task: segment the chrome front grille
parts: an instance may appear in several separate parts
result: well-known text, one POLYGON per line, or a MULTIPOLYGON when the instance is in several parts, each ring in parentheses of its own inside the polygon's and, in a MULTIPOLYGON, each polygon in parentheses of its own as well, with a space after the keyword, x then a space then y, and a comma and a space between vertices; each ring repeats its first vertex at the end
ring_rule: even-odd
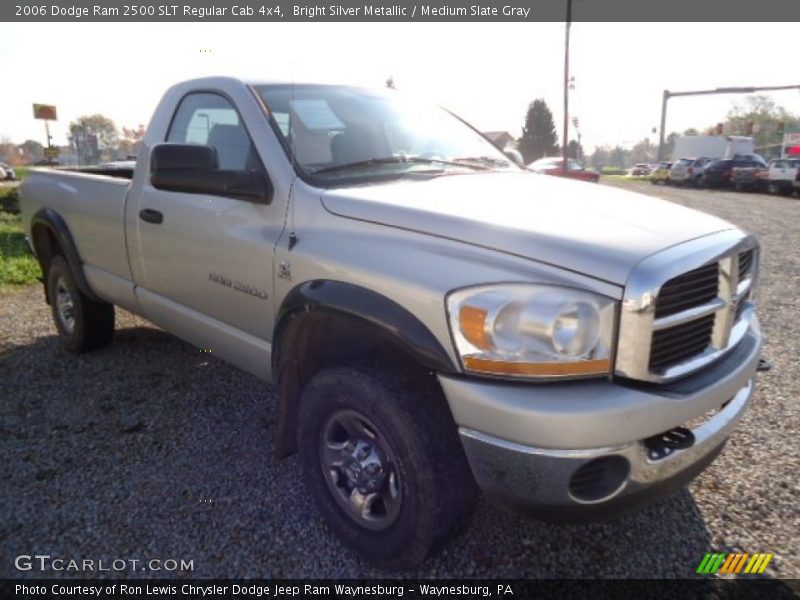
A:
POLYGON ((737 344, 749 328, 753 313, 750 293, 757 274, 757 246, 754 239, 734 231, 727 231, 676 246, 644 260, 637 266, 627 284, 621 313, 615 372, 621 376, 653 382, 666 382, 691 373, 712 362, 737 344))

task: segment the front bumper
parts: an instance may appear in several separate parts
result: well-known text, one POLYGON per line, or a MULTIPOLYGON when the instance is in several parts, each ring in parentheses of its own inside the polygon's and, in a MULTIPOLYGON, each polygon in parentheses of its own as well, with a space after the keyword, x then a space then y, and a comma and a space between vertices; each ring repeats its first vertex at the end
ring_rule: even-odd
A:
POLYGON ((549 519, 574 520, 605 518, 633 507, 654 501, 682 487, 712 462, 743 415, 754 388, 754 379, 761 347, 761 337, 756 320, 740 344, 725 357, 702 372, 668 385, 640 385, 626 382, 592 381, 530 385, 479 381, 439 376, 474 476, 486 493, 505 504, 549 519), (655 458, 654 447, 659 447, 660 435, 687 424, 692 442, 670 450, 655 458))

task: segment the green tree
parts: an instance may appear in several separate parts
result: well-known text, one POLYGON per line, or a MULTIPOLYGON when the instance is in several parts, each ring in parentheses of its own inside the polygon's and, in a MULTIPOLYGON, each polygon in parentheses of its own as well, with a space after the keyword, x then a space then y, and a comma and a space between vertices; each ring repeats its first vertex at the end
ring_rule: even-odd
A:
POLYGON ((582 159, 585 156, 583 148, 576 140, 570 140, 568 145, 567 150, 568 157, 578 160, 582 159))
POLYGON ((522 136, 519 141, 519 149, 526 164, 545 156, 555 155, 557 148, 557 136, 553 116, 544 99, 538 98, 529 105, 526 116, 522 136))
POLYGON ((630 161, 635 164, 638 163, 649 163, 654 161, 657 153, 657 146, 650 142, 649 138, 645 138, 634 145, 630 152, 630 161))
POLYGON ((18 153, 16 145, 11 142, 10 138, 2 137, 0 140, 0 160, 10 164, 15 165, 18 158, 18 153))
POLYGON ((71 145, 75 147, 84 162, 95 162, 104 157, 110 158, 118 143, 118 133, 114 121, 100 114, 82 116, 69 123, 69 133, 68 137, 71 145))
POLYGON ((145 135, 145 126, 141 124, 136 128, 122 128, 122 135, 118 145, 118 153, 121 159, 130 156, 138 154, 139 147, 145 135))
POLYGON ((589 160, 592 167, 599 170, 608 165, 609 163, 609 150, 608 146, 596 146, 589 160))
POLYGON ((724 125, 724 134, 750 136, 754 138, 756 147, 761 148, 774 144, 780 144, 784 132, 800 126, 800 116, 791 113, 768 96, 762 95, 751 95, 746 97, 742 103, 734 103, 726 118, 724 125))
POLYGON ((22 150, 22 159, 25 164, 33 164, 44 159, 44 147, 40 142, 28 139, 19 146, 22 150))
POLYGON ((664 146, 661 158, 664 160, 670 160, 672 156, 674 149, 676 140, 680 135, 676 132, 672 132, 666 136, 664 142, 664 146))
POLYGON ((609 160, 610 166, 625 168, 631 163, 630 158, 630 150, 627 149, 619 145, 618 145, 609 151, 609 160))

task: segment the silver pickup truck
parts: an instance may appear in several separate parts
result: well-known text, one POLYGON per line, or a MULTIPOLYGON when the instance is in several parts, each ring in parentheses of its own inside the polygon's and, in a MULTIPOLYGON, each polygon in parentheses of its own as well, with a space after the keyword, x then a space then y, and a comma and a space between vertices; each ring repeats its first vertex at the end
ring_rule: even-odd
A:
POLYGON ((480 489, 504 504, 551 519, 601 519, 662 497, 686 484, 714 460, 748 405, 762 343, 753 303, 759 260, 757 240, 720 219, 649 197, 525 171, 452 113, 394 91, 327 85, 244 82, 226 77, 182 82, 168 90, 152 118, 135 165, 32 171, 21 186, 22 208, 30 244, 44 272, 45 295, 63 344, 71 351, 96 350, 112 341, 115 305, 124 308, 272 384, 277 400, 277 456, 299 452, 306 486, 333 532, 367 558, 385 567, 413 567, 468 521, 480 489))

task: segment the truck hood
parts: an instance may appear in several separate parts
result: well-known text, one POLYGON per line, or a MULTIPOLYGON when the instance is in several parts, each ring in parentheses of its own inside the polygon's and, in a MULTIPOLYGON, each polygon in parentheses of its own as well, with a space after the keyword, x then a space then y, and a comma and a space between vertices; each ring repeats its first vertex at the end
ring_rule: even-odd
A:
POLYGON ((429 234, 520 256, 623 285, 634 265, 647 256, 676 244, 731 228, 730 224, 718 218, 665 201, 617 188, 533 173, 492 172, 438 177, 422 181, 405 181, 324 191, 321 200, 326 209, 336 215, 429 234))

